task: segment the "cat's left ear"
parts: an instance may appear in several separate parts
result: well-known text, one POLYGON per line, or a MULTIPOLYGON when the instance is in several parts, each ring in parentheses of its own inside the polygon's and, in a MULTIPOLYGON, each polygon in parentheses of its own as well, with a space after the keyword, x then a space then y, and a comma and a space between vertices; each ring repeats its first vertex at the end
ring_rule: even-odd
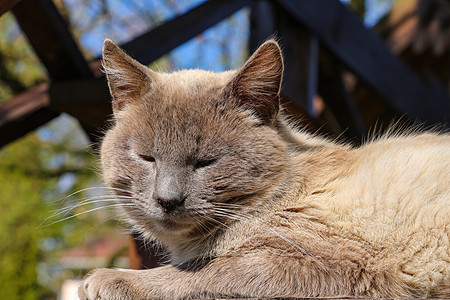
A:
POLYGON ((280 94, 283 71, 284 68, 281 50, 278 44, 275 40, 269 40, 260 46, 228 84, 224 90, 238 101, 238 105, 252 109, 256 112, 258 116, 265 125, 273 125, 279 110, 280 102, 280 94))
POLYGON ((102 54, 102 65, 108 81, 108 85, 113 99, 112 103, 113 111, 116 116, 119 112, 123 110, 129 105, 138 102, 146 92, 150 90, 151 86, 154 82, 157 74, 135 60, 128 55, 119 47, 115 43, 108 39, 105 39, 102 54))

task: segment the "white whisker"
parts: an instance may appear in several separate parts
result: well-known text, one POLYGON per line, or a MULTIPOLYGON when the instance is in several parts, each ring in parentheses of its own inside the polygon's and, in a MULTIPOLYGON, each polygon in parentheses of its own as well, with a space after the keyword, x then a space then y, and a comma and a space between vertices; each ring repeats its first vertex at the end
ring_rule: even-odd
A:
POLYGON ((74 192, 70 194, 59 200, 57 201, 62 203, 71 197, 86 191, 98 190, 115 191, 120 192, 129 193, 129 191, 123 189, 117 188, 108 187, 104 186, 100 186, 98 187, 91 187, 82 189, 74 192))
POLYGON ((85 214, 102 209, 117 207, 123 207, 130 206, 134 206, 133 204, 121 203, 119 204, 115 204, 104 206, 94 208, 87 211, 81 212, 73 215, 51 223, 47 225, 42 225, 49 219, 47 219, 38 226, 38 228, 46 227, 65 221, 76 217, 81 215, 85 214))
POLYGON ((124 196, 115 196, 103 195, 101 196, 96 196, 88 198, 86 198, 83 200, 73 205, 67 207, 61 208, 56 209, 44 222, 50 218, 52 218, 62 214, 66 214, 75 209, 82 206, 87 205, 103 202, 122 202, 117 200, 129 200, 133 199, 132 197, 124 196))
POLYGON ((115 198, 107 198, 103 199, 92 199, 86 200, 75 205, 71 206, 65 208, 57 209, 55 213, 53 213, 51 217, 53 217, 62 214, 66 214, 80 207, 95 204, 102 203, 107 202, 105 203, 112 202, 117 202, 117 199, 115 198))

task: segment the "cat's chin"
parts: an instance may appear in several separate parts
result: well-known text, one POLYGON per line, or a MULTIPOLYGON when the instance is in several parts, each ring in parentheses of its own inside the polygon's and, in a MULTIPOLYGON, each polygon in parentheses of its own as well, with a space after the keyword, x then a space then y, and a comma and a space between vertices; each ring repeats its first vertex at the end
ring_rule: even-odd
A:
POLYGON ((161 233, 176 234, 183 234, 188 232, 192 230, 194 226, 191 222, 181 222, 175 218, 168 217, 164 217, 164 218, 154 220, 154 229, 159 232, 161 233))

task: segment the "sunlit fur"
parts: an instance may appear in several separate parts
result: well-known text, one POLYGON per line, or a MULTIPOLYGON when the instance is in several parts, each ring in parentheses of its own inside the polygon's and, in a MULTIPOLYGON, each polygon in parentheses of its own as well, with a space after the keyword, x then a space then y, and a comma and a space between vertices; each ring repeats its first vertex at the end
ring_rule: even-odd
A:
POLYGON ((334 142, 303 132, 287 122, 279 108, 279 96, 283 66, 280 49, 274 40, 262 45, 240 70, 217 73, 199 70, 185 70, 168 74, 150 71, 129 57, 108 39, 104 47, 104 65, 113 98, 114 124, 105 137, 100 151, 104 180, 127 204, 120 208, 135 231, 166 246, 171 254, 171 265, 151 270, 98 270, 86 279, 79 292, 82 299, 174 299, 206 297, 317 297, 350 296, 385 298, 450 296, 450 176, 450 135, 443 133, 390 134, 368 142, 358 148, 334 142), (185 198, 183 205, 173 212, 166 214, 153 196, 160 176, 173 180, 177 189, 185 198), (196 168, 196 162, 212 159, 211 165, 196 168), (154 162, 143 159, 144 155, 156 158, 154 162))

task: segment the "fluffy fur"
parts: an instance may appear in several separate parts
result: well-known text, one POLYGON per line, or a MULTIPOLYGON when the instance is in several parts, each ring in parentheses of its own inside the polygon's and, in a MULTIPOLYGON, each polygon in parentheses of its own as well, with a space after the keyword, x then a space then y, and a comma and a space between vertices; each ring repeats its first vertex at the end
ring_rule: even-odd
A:
POLYGON ((133 229, 148 238, 162 243, 171 253, 171 265, 149 270, 96 270, 87 277, 79 291, 80 299, 180 299, 204 297, 320 297, 350 296, 386 298, 450 296, 450 188, 450 135, 436 133, 392 134, 367 143, 359 148, 333 142, 305 133, 288 124, 279 108, 279 97, 283 66, 281 52, 275 40, 262 45, 240 70, 217 73, 198 70, 185 70, 168 74, 154 72, 137 63, 110 41, 106 39, 103 54, 104 66, 113 99, 114 125, 107 133, 102 144, 101 161, 105 182, 116 191, 123 206, 123 212, 133 229))

